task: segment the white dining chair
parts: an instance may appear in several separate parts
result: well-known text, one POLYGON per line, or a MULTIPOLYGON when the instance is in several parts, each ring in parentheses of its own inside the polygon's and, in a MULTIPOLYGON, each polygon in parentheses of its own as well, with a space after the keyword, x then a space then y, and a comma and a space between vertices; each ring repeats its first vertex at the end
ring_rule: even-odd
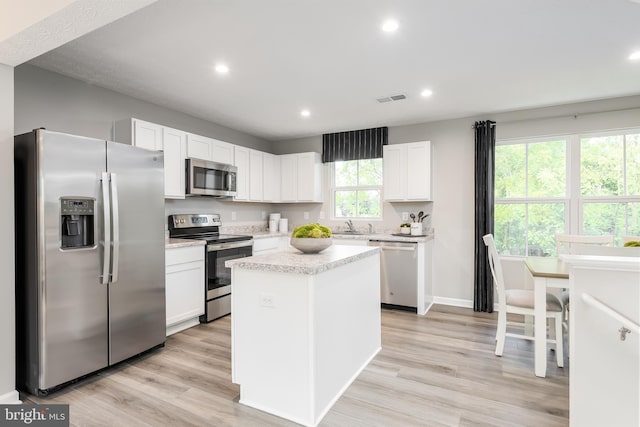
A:
MULTIPOLYGON (((511 313, 534 317, 534 291, 523 289, 506 289, 500 261, 492 234, 488 234, 483 237, 484 244, 487 246, 489 263, 498 297, 498 320, 496 338, 496 348, 495 355, 502 356, 506 337, 533 340, 532 336, 521 334, 507 333, 507 314, 511 313)), ((563 309, 560 300, 554 295, 547 293, 546 304, 547 320, 551 319, 554 323, 553 328, 549 327, 549 337, 548 342, 555 344, 555 349, 558 367, 562 367, 564 358, 562 324, 563 309)), ((523 322, 518 324, 524 326, 523 322)))
MULTIPOLYGON (((614 242, 614 235, 602 235, 598 236, 582 235, 560 234, 556 234, 556 240, 557 256, 560 257, 565 254, 585 254, 585 252, 597 253, 598 248, 604 246, 613 246, 614 242), (593 251, 587 251, 588 249, 593 249, 593 251)), ((564 311, 563 317, 565 326, 568 330, 569 310, 569 304, 570 300, 569 291, 565 289, 560 294, 560 299, 563 305, 564 311)))
POLYGON ((560 256, 563 254, 574 254, 574 244, 581 245, 587 244, 592 245, 613 246, 614 240, 614 235, 608 235, 592 236, 584 235, 556 234, 556 243, 557 255, 560 256))

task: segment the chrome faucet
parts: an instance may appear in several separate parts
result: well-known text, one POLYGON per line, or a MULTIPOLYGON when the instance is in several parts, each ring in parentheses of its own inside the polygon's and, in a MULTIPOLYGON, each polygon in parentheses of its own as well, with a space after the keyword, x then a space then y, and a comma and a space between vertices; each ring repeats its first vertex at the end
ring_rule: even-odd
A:
POLYGON ((356 231, 353 225, 352 220, 349 220, 345 222, 347 226, 348 232, 354 232, 356 231))

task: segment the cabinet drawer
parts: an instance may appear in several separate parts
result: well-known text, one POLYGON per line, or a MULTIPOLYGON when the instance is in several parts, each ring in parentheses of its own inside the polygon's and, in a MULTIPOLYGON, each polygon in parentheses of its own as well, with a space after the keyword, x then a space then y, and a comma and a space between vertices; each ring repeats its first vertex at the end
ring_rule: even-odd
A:
POLYGON ((166 255, 165 260, 166 266, 168 266, 204 260, 205 254, 205 246, 201 245, 197 246, 182 247, 174 248, 170 248, 166 249, 166 255))
POLYGON ((279 249, 280 247, 281 237, 274 237, 276 238, 271 238, 255 239, 253 243, 253 252, 256 253, 262 251, 279 249))

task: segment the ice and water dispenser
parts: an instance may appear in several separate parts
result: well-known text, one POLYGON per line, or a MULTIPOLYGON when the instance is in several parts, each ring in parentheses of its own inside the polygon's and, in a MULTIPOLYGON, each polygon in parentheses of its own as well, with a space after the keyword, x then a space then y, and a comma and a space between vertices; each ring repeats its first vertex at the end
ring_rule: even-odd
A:
POLYGON ((70 249, 90 247, 94 246, 94 200, 83 198, 70 198, 64 197, 60 199, 61 207, 60 211, 61 219, 60 223, 61 227, 61 249, 70 249))

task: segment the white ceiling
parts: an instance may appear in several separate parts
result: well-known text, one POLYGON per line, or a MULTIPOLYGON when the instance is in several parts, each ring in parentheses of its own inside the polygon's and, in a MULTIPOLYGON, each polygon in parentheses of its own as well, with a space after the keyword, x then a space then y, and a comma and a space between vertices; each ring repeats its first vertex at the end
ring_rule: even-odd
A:
POLYGON ((640 49, 640 4, 630 0, 202 0, 162 0, 30 61, 35 65, 271 140, 280 140, 360 128, 409 124, 636 94, 640 94, 640 61, 628 61, 629 54, 640 49), (394 17, 401 26, 397 32, 390 35, 379 30, 384 19, 394 17), (378 104, 376 98, 401 93, 408 95, 405 101, 378 104), (217 75, 212 69, 219 60, 227 63, 232 71, 226 76, 217 75), (431 98, 420 97, 422 88, 433 89, 431 98), (312 115, 303 119, 298 112, 307 107, 312 115))

